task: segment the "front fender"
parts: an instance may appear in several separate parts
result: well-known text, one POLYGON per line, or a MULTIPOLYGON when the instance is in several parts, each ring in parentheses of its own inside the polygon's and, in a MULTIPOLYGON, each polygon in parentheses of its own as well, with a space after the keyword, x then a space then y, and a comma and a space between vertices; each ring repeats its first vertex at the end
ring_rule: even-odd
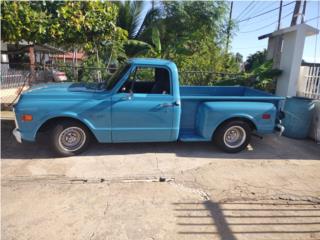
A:
POLYGON ((60 113, 57 113, 49 115, 51 116, 46 116, 39 120, 39 123, 35 131, 38 132, 41 127, 42 126, 48 121, 53 119, 56 118, 69 118, 77 120, 81 122, 85 125, 92 131, 96 130, 95 129, 94 125, 86 118, 79 115, 79 114, 72 112, 64 112, 60 113))
POLYGON ((42 126, 49 121, 55 119, 64 118, 68 118, 76 120, 84 124, 89 129, 99 142, 108 142, 108 136, 106 130, 106 129, 99 128, 94 125, 90 120, 84 117, 79 114, 72 112, 60 112, 58 113, 54 113, 46 116, 39 119, 35 118, 34 121, 30 122, 23 123, 23 121, 20 125, 21 133, 23 139, 29 141, 35 141, 36 139, 37 134, 42 126))

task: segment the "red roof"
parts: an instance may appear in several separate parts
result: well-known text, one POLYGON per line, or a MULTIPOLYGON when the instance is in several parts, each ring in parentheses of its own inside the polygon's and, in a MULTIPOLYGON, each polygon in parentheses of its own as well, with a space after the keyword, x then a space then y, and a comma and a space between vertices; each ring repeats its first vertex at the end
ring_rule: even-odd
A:
MULTIPOLYGON (((72 52, 67 52, 67 53, 63 55, 64 54, 54 55, 54 58, 61 59, 68 59, 72 60, 74 57, 74 53, 72 52)), ((78 60, 82 60, 86 57, 85 54, 86 53, 78 52, 77 51, 75 58, 78 60)))

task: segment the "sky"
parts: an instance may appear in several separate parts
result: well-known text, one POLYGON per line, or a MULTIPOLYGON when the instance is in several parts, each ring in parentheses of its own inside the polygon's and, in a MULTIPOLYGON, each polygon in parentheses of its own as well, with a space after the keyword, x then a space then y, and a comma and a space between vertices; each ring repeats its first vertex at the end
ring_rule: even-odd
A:
MULTIPOLYGON (((262 16, 246 21, 244 21, 238 24, 238 30, 232 40, 232 47, 231 51, 235 53, 238 52, 244 56, 244 60, 249 55, 265 48, 267 48, 267 39, 258 40, 258 37, 265 34, 270 33, 276 30, 279 11, 276 10, 262 16)), ((234 1, 232 17, 235 21, 243 20, 278 7, 279 7, 279 1, 253 1, 234 1)), ((318 34, 316 61, 315 60, 315 56, 316 36, 311 36, 306 38, 303 56, 303 60, 310 62, 316 62, 320 63, 320 35, 318 34)), ((320 15, 320 1, 312 1, 308 0, 305 15, 305 21, 311 19, 320 15)), ((281 28, 289 27, 291 22, 292 14, 295 4, 293 3, 283 7, 281 24, 281 28)), ((317 28, 318 23, 318 30, 320 27, 320 18, 318 18, 305 23, 317 28)), ((291 1, 283 1, 283 5, 293 2, 291 1)), ((297 22, 300 23, 300 18, 297 22)))

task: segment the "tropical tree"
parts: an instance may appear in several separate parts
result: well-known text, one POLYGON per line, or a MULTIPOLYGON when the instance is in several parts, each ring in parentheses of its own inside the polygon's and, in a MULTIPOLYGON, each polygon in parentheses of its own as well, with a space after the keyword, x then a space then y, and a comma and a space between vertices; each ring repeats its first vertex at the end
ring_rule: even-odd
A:
POLYGON ((257 51, 256 53, 249 55, 246 61, 245 62, 245 69, 247 72, 251 71, 261 65, 267 61, 267 50, 265 49, 261 51, 257 51))
MULTIPOLYGON (((226 35, 228 24, 227 12, 228 8, 225 2, 219 1, 163 1, 161 8, 161 17, 156 20, 161 44, 161 52, 160 57, 170 59, 176 62, 178 66, 182 71, 187 70, 226 72, 235 72, 239 71, 239 65, 236 60, 234 55, 226 53, 225 49, 226 41, 226 35)), ((191 84, 213 84, 214 82, 212 75, 199 75, 192 77, 189 73, 187 78, 182 78, 182 83, 191 84)))
POLYGON ((50 44, 68 49, 81 49, 87 52, 88 55, 94 54, 96 57, 96 64, 100 65, 100 59, 99 54, 107 51, 110 55, 115 49, 119 56, 123 53, 121 41, 126 40, 128 32, 116 26, 117 6, 109 1, 89 1, 85 2, 75 1, 30 1, 26 2, 10 1, 1 1, 1 8, 2 12, 1 17, 1 30, 2 40, 6 42, 17 43, 23 40, 29 42, 30 69, 33 74, 35 61, 32 44, 50 44))
POLYGON ((141 1, 120 1, 115 3, 118 7, 117 26, 127 31, 128 33, 128 40, 124 42, 124 46, 125 52, 128 57, 132 57, 149 53, 160 53, 161 49, 159 32, 157 28, 157 21, 160 16, 160 8, 153 8, 149 9, 145 14, 143 9, 147 8, 147 2, 141 1))
POLYGON ((108 41, 120 40, 126 38, 126 34, 121 28, 117 27, 115 23, 117 14, 117 6, 107 1, 98 1, 78 2, 74 1, 58 2, 41 1, 35 2, 1 1, 1 8, 2 12, 1 17, 1 30, 2 40, 8 42, 18 42, 22 40, 34 43, 46 43, 68 47, 78 46, 86 49, 91 50, 108 41))
POLYGON ((50 17, 43 11, 38 12, 33 9, 31 5, 27 2, 17 2, 1 1, 1 33, 2 41, 8 42, 12 42, 16 43, 22 40, 30 42, 43 42, 52 40, 48 34, 47 36, 47 27, 49 23, 50 17))

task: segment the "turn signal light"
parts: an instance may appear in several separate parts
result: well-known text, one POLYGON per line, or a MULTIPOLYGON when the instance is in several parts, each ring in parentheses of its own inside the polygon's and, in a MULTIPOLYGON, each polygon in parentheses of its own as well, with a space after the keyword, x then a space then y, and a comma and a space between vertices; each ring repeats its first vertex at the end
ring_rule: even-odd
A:
POLYGON ((32 115, 28 114, 24 114, 23 116, 22 114, 22 120, 24 121, 28 121, 26 122, 31 121, 33 120, 33 119, 32 115))
POLYGON ((263 114, 262 117, 262 119, 270 119, 271 117, 271 115, 269 114, 263 114))

